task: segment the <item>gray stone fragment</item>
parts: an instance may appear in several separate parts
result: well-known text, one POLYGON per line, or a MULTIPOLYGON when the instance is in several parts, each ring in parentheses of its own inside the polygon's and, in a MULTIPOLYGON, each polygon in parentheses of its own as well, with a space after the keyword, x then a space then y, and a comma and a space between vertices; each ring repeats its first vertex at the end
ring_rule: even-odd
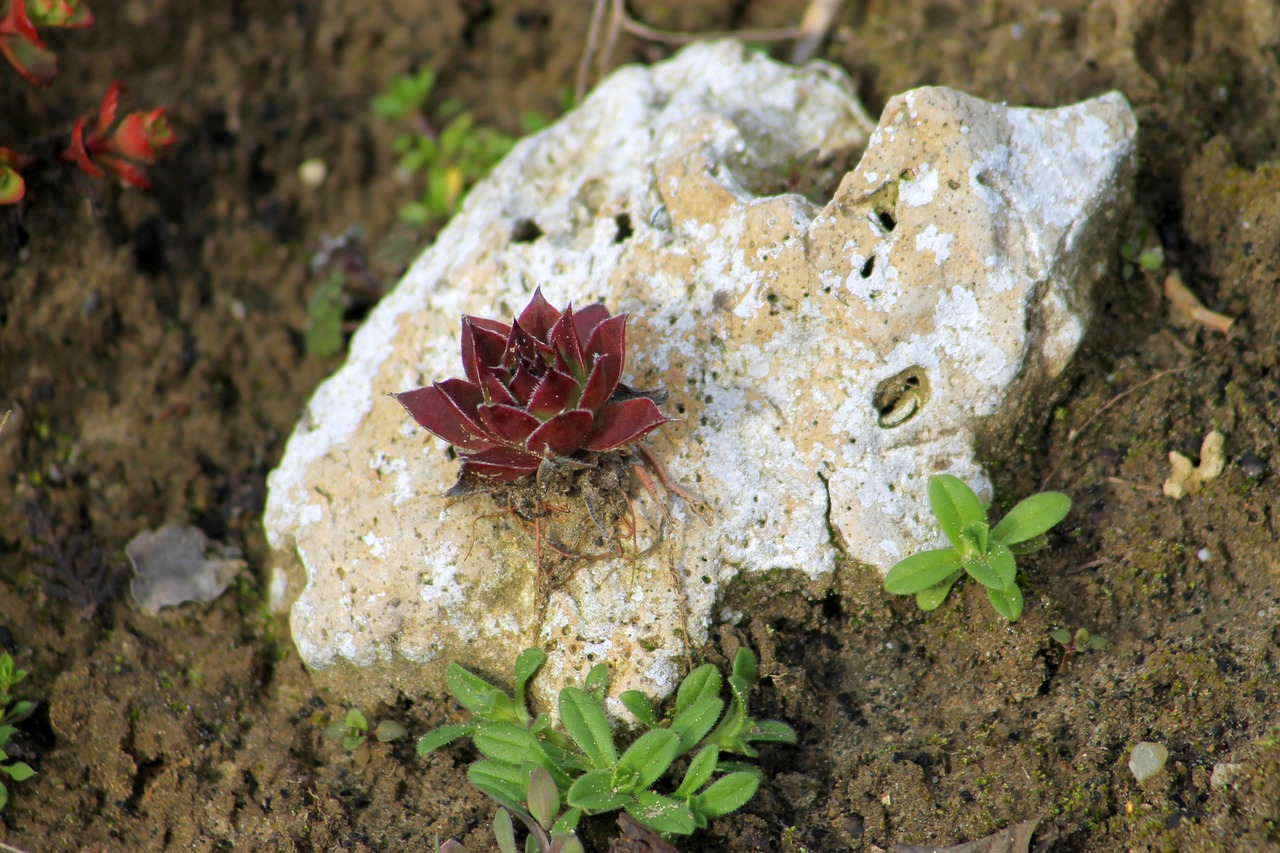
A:
POLYGON ((538 684, 547 690, 579 680, 594 661, 612 664, 615 688, 670 693, 690 651, 704 642, 726 584, 781 569, 817 587, 830 582, 840 553, 885 572, 899 557, 937 540, 924 495, 928 475, 945 470, 990 493, 973 448, 977 435, 1004 441, 1026 418, 1039 419, 1047 387, 1069 361, 1089 321, 1092 287, 1112 268, 1117 232, 1130 200, 1135 122, 1118 93, 1057 110, 1012 109, 935 87, 892 98, 874 133, 842 72, 821 62, 794 69, 720 42, 697 45, 654 67, 620 69, 563 120, 522 143, 470 194, 463 209, 356 333, 346 365, 318 389, 269 483, 266 531, 278 558, 272 600, 289 609, 293 635, 303 659, 352 700, 441 691, 446 663, 456 659, 505 680, 517 650, 537 643, 552 653, 538 684), (670 524, 643 490, 634 491, 640 545, 656 545, 644 558, 582 562, 537 609, 534 538, 483 498, 449 503, 440 497, 457 474, 444 444, 422 432, 386 394, 459 374, 459 315, 511 318, 538 285, 556 306, 602 300, 614 313, 629 311, 627 383, 671 392, 665 409, 681 419, 652 433, 649 445, 674 479, 706 500, 701 518, 672 498, 670 524))
POLYGON ((130 585, 131 596, 142 609, 154 613, 164 607, 190 602, 211 602, 221 595, 245 564, 237 553, 215 549, 210 554, 210 543, 201 529, 189 526, 167 525, 158 530, 139 533, 126 545, 126 553, 132 563, 134 576, 130 585))

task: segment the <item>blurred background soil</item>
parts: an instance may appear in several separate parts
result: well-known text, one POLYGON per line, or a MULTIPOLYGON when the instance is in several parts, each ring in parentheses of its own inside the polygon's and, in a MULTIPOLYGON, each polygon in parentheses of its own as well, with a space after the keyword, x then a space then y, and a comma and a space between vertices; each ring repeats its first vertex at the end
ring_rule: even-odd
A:
MULTIPOLYGON (((327 273, 314 261, 344 235, 340 309, 349 330, 439 226, 405 224, 398 211, 422 193, 415 179, 397 172, 397 123, 373 115, 370 102, 402 74, 435 69, 430 105, 456 98, 477 122, 517 136, 533 113, 552 120, 574 86, 593 4, 524 0, 225 3, 131 0, 96 4, 92 29, 47 34, 63 61, 58 81, 39 92, 0 68, 0 145, 17 148, 65 130, 118 77, 135 107, 165 106, 180 140, 152 170, 153 191, 126 190, 63 168, 31 174, 25 203, 0 210, 0 413, 13 412, 0 435, 0 642, 31 675, 14 693, 42 704, 6 748, 37 768, 0 813, 0 839, 23 850, 428 850, 438 834, 487 850, 492 804, 465 782, 466 751, 416 757, 412 739, 459 714, 453 702, 412 695, 365 715, 404 721, 413 736, 354 757, 320 735, 346 706, 312 687, 282 621, 266 609, 267 552, 260 521, 266 478, 313 388, 343 357, 307 343, 327 273), (129 603, 125 544, 141 530, 188 523, 244 555, 248 567, 220 600, 147 615, 129 603)), ((929 617, 882 593, 878 577, 851 565, 819 602, 780 588, 742 601, 743 623, 717 629, 706 659, 724 663, 743 642, 760 653, 765 681, 757 712, 795 726, 801 745, 764 750, 765 785, 745 810, 682 843, 685 850, 871 850, 899 843, 950 845, 1036 818, 1039 850, 1277 849, 1280 845, 1280 498, 1275 471, 1280 455, 1280 9, 1268 0, 847 0, 819 56, 846 68, 873 116, 893 94, 921 84, 945 84, 994 101, 1053 107, 1119 88, 1141 120, 1137 210, 1125 238, 1134 248, 1163 251, 1160 270, 1125 264, 1099 295, 1098 320, 1054 407, 1009 446, 985 448, 1002 508, 1041 487, 1068 491, 1076 505, 1051 549, 1028 561, 1026 615, 1009 627, 969 583, 929 617), (1199 494, 1176 503, 1160 494, 1170 449, 1195 455, 1209 429, 1226 435, 1227 471, 1199 494), (1173 268, 1208 307, 1238 318, 1229 336, 1177 322, 1160 293, 1173 268), (1164 773, 1139 786, 1126 763, 1140 740, 1160 741, 1171 754, 1164 773), (1114 642, 1108 650, 1074 653, 1048 637, 1055 627, 1085 628, 1114 642)), ((650 26, 691 32, 794 25, 803 0, 633 0, 630 11, 650 26)), ((674 48, 622 36, 612 63, 660 60, 674 48)), ((608 817, 587 822, 588 849, 606 849, 616 827, 608 817)))

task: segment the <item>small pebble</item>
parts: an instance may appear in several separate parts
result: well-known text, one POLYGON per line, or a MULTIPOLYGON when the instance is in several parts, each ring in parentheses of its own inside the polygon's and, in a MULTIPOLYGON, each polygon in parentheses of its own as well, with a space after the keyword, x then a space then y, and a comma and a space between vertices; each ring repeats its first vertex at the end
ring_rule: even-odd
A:
POLYGON ((1163 770, 1168 758, 1168 751, 1162 744, 1144 741, 1137 744, 1132 751, 1129 763, 1129 769, 1140 784, 1155 776, 1163 770))
POLYGON ((1266 462, 1256 454, 1252 452, 1247 452, 1238 458, 1237 463, 1242 473, 1248 478, 1257 480, 1262 478, 1266 474, 1267 468, 1266 462))
POLYGON ((1211 556, 1211 552, 1206 548, 1201 548, 1196 555, 1200 562, 1206 562, 1210 560, 1211 556))
POLYGON ((1222 791, 1226 790, 1243 775, 1244 765, 1239 763, 1220 762, 1214 765, 1210 779, 1210 786, 1213 790, 1222 791))
POLYGON ((325 182, 328 170, 325 162, 318 158, 310 158, 303 161, 298 168, 299 179, 304 186, 311 188, 317 188, 325 182))

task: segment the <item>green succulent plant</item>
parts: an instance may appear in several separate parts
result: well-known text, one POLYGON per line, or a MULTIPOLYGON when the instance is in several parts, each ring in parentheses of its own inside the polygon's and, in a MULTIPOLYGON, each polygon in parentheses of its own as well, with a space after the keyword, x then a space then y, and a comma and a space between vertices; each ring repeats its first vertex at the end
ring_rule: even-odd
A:
POLYGON ((1072 504, 1065 494, 1054 492, 1039 493, 1021 501, 993 528, 987 523, 987 507, 966 483, 951 475, 939 474, 931 477, 928 484, 928 497, 931 510, 951 547, 917 552, 894 565, 884 578, 885 590, 893 594, 914 595, 921 610, 932 611, 942 604, 957 581, 966 574, 984 586, 993 608, 1010 622, 1016 621, 1023 611, 1023 595, 1016 581, 1016 556, 1033 553, 1044 547, 1046 532, 1065 518, 1072 504))

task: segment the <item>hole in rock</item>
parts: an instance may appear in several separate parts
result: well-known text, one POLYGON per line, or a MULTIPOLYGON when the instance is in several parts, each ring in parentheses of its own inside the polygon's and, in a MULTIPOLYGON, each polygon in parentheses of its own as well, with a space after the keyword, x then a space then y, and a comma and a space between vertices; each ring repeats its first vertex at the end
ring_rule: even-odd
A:
POLYGON ((888 232, 892 232, 896 226, 896 220, 890 212, 886 211, 877 211, 877 218, 883 228, 888 232))
POLYGON ((617 230, 614 239, 614 243, 621 243, 630 238, 634 233, 631 219, 628 213, 622 213, 614 217, 617 230))
POLYGON ((892 428, 904 424, 918 413, 928 401, 930 390, 928 379, 924 369, 918 366, 912 366, 882 381, 878 384, 873 397, 873 404, 877 413, 877 423, 883 428, 892 428))
POLYGON ((861 277, 865 279, 870 277, 874 269, 875 261, 874 255, 868 257, 860 271, 861 277))
POLYGON ((530 243, 540 238, 544 233, 532 219, 525 218, 516 221, 513 227, 512 234, 512 241, 519 243, 530 243))

